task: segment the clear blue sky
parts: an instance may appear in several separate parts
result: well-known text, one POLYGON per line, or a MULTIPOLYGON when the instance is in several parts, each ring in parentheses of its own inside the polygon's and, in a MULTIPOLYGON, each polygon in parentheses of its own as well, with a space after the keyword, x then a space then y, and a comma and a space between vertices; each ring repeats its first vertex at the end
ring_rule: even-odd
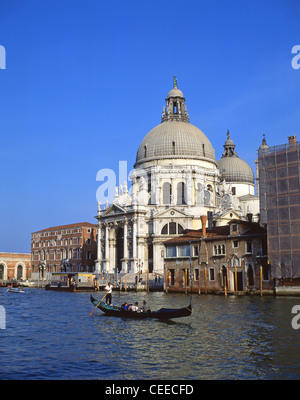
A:
POLYGON ((210 140, 216 152, 217 161, 221 156, 228 128, 239 156, 244 159, 253 167, 264 132, 269 145, 287 143, 287 136, 297 134, 300 141, 300 71, 292 68, 292 47, 300 44, 300 0, 245 0, 231 1, 175 0, 171 2, 135 0, 0 0, 0 44, 6 48, 6 70, 0 70, 0 159, 1 163, 0 176, 1 189, 0 210, 0 251, 30 252, 30 232, 57 225, 85 221, 94 222, 97 209, 96 191, 100 184, 95 177, 101 168, 111 168, 118 172, 118 160, 128 160, 128 170, 132 169, 139 144, 150 129, 159 124, 165 98, 173 83, 173 75, 177 75, 178 85, 185 96, 191 123, 201 129, 210 140))

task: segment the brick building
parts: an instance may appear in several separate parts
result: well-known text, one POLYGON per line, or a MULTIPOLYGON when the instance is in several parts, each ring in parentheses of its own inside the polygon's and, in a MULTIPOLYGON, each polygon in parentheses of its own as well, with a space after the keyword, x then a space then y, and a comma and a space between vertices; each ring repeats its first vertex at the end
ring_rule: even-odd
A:
POLYGON ((164 242, 165 248, 165 267, 166 287, 168 291, 212 293, 225 291, 232 292, 251 292, 262 289, 267 290, 273 289, 269 266, 267 262, 267 241, 266 230, 256 223, 238 220, 231 220, 227 226, 222 226, 209 228, 205 227, 206 217, 204 217, 203 229, 187 231, 182 235, 164 242))
POLYGON ((85 222, 47 228, 36 232, 33 232, 31 236, 31 253, 32 279, 45 278, 47 273, 58 272, 92 272, 94 269, 94 263, 97 256, 97 225, 85 222))
POLYGON ((8 281, 12 279, 23 280, 23 281, 31 277, 31 255, 26 253, 18 253, 0 252, 0 281, 8 281))

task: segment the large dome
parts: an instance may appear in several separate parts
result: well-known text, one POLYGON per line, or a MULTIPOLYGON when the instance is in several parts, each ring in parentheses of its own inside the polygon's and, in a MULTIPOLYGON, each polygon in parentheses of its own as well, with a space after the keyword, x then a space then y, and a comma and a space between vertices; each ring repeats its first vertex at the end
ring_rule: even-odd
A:
POLYGON ((189 118, 185 104, 185 99, 182 93, 177 87, 177 81, 175 81, 173 89, 168 94, 166 101, 166 110, 164 106, 161 124, 153 128, 145 137, 140 145, 137 153, 135 167, 143 163, 154 160, 165 159, 177 159, 184 158, 208 161, 216 164, 215 156, 215 152, 209 140, 203 132, 189 122, 189 118))
POLYGON ((144 162, 158 159, 175 158, 186 158, 210 161, 215 163, 215 152, 210 142, 203 132, 195 126, 187 122, 177 121, 165 121, 151 130, 143 140, 138 150, 136 160, 136 165, 144 162))
POLYGON ((230 137, 229 131, 227 133, 228 138, 225 142, 224 148, 225 150, 223 154, 221 159, 217 163, 217 165, 221 175, 221 179, 227 182, 248 183, 254 184, 254 174, 252 169, 249 164, 238 156, 235 150, 235 146, 233 142, 230 137))

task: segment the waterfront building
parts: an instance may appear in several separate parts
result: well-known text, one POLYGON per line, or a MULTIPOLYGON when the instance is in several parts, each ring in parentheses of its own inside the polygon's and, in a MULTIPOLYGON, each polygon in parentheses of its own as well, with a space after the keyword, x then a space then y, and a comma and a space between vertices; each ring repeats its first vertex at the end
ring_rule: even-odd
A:
POLYGON ((93 272, 94 268, 94 261, 96 257, 97 248, 96 244, 97 226, 94 224, 84 222, 72 224, 57 226, 44 229, 31 233, 31 251, 32 279, 45 279, 48 273, 57 272, 93 272))
POLYGON ((231 220, 227 225, 206 228, 206 217, 203 217, 203 227, 199 230, 189 230, 182 235, 164 242, 165 248, 165 291, 206 293, 231 292, 252 292, 263 290, 273 290, 269 264, 267 262, 267 244, 266 229, 255 223, 238 219, 231 220))
POLYGON ((284 287, 293 287, 292 291, 300 293, 300 142, 296 140, 296 136, 290 136, 288 144, 270 147, 264 142, 258 152, 259 187, 261 218, 261 223, 267 226, 268 238, 268 255, 272 270, 272 275, 277 281, 278 292, 285 291, 284 287))
POLYGON ((178 89, 176 77, 172 88, 168 93, 161 117, 161 123, 149 131, 138 147, 134 169, 131 174, 131 191, 128 190, 127 182, 116 188, 114 200, 104 208, 98 203, 98 236, 95 272, 100 273, 128 272, 135 273, 146 270, 157 273, 164 273, 164 247, 163 243, 166 239, 180 235, 186 229, 201 229, 201 216, 207 216, 207 227, 226 225, 233 218, 244 220, 251 214, 254 222, 258 220, 259 200, 255 193, 255 184, 253 171, 245 161, 239 158, 233 141, 228 131, 221 160, 216 160, 215 151, 208 137, 198 128, 191 123, 182 91, 178 89))
POLYGON ((24 281, 30 278, 31 274, 31 255, 26 253, 18 253, 4 252, 0 252, 0 281, 8 281, 12 279, 20 280, 24 281))

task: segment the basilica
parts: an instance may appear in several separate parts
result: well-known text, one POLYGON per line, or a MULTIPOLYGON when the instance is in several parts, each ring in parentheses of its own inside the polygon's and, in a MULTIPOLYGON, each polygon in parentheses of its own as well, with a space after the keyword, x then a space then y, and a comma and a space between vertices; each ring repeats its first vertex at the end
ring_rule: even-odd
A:
POLYGON ((257 222, 259 215, 259 199, 255 192, 255 178, 251 167, 239 157, 232 139, 228 130, 221 159, 217 161, 215 157, 215 151, 208 137, 197 127, 191 124, 183 93, 177 86, 177 81, 174 77, 173 87, 168 93, 161 117, 161 123, 148 132, 139 146, 133 170, 130 175, 131 183, 129 191, 127 182, 116 188, 114 200, 103 208, 98 203, 98 212, 96 217, 98 221, 96 273, 138 273, 142 271, 162 273, 164 269, 164 242, 183 233, 187 229, 197 230, 203 227, 224 226, 232 219, 257 222))

